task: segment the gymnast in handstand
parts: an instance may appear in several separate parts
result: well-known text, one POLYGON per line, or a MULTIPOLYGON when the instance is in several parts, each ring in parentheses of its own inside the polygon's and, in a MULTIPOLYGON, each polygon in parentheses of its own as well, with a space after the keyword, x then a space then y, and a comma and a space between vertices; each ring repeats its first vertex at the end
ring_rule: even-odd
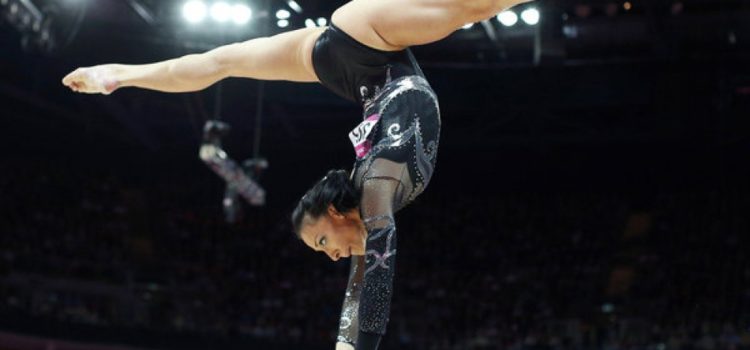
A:
POLYGON ((529 0, 353 0, 334 11, 329 27, 300 29, 272 36, 226 45, 207 52, 145 65, 108 64, 77 69, 63 78, 63 84, 77 92, 110 94, 118 88, 133 87, 169 92, 187 92, 201 90, 224 78, 231 77, 302 82, 317 82, 341 96, 363 106, 362 121, 349 135, 357 155, 352 172, 331 171, 302 197, 292 215, 293 226, 300 239, 311 248, 325 253, 333 260, 352 256, 350 275, 340 320, 336 349, 376 350, 388 323, 397 250, 395 213, 415 199, 427 186, 435 168, 440 128, 440 116, 437 98, 408 47, 439 41, 466 24, 485 20, 508 8, 529 0))

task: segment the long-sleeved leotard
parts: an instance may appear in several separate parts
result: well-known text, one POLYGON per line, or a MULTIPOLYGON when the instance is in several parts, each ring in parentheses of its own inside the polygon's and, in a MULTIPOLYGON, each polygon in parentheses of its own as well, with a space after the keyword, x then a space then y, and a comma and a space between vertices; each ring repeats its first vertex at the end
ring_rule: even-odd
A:
POLYGON ((312 60, 316 73, 322 84, 343 97, 361 103, 364 109, 363 122, 349 135, 358 156, 351 179, 362 193, 360 212, 367 231, 366 253, 364 257, 353 257, 350 278, 342 309, 338 341, 356 344, 357 350, 368 350, 376 348, 380 338, 385 331, 389 316, 397 247, 395 213, 417 197, 426 187, 433 173, 436 159, 440 125, 439 109, 436 95, 429 85, 410 50, 384 51, 365 46, 332 24, 319 38, 314 48, 312 60))
POLYGON ((342 307, 339 325, 339 329, 337 341, 354 345, 356 342, 359 329, 359 303, 364 275, 364 256, 352 256, 351 261, 349 279, 342 307))
MULTIPOLYGON (((394 214, 416 198, 426 187, 433 173, 436 161, 440 125, 439 110, 435 94, 422 76, 405 76, 387 83, 379 95, 375 96, 370 107, 366 109, 363 124, 370 125, 369 132, 363 139, 352 138, 359 156, 355 164, 353 179, 355 186, 362 191, 360 213, 368 233, 363 267, 361 258, 353 258, 349 283, 342 313, 339 340, 357 344, 357 350, 363 350, 373 345, 364 345, 363 340, 354 338, 354 334, 383 335, 385 331, 389 315, 397 252, 397 232, 394 214), (358 332, 352 328, 359 325, 358 332), (356 148, 357 141, 361 147, 356 148)), ((353 133, 368 130, 367 126, 359 126, 353 133)))

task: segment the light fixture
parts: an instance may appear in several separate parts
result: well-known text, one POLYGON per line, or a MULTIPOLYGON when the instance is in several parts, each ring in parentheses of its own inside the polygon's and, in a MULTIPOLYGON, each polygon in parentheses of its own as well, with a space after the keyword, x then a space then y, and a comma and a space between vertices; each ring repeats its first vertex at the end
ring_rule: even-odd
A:
POLYGON ((508 10, 504 11, 497 15, 497 18, 499 22, 508 27, 512 26, 516 24, 518 20, 518 17, 516 13, 512 11, 508 10))
POLYGON ((234 5, 232 13, 232 19, 236 24, 241 25, 248 23, 252 16, 252 9, 247 6, 243 4, 234 5))
POLYGON ((213 19, 218 22, 225 22, 229 21, 232 16, 232 7, 228 3, 224 2, 216 2, 211 6, 210 10, 210 14, 213 19))
POLYGON ((280 20, 285 20, 290 18, 290 12, 284 9, 283 9, 276 11, 276 18, 280 20))
POLYGON ((521 13, 521 17, 524 22, 529 25, 537 25, 540 19, 540 14, 538 10, 534 8, 530 8, 525 10, 521 13))
POLYGON ((189 22, 193 23, 197 23, 202 21, 205 19, 207 11, 206 6, 202 1, 194 0, 193 1, 189 1, 184 5, 182 10, 184 18, 189 22))
POLYGON ((292 0, 288 0, 287 3, 288 6, 293 10, 298 13, 302 13, 302 8, 296 1, 292 0))

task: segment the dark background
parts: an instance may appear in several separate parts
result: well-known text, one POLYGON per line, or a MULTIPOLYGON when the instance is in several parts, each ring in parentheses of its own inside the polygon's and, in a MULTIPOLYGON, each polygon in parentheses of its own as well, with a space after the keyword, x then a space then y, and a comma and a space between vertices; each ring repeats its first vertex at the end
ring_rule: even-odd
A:
MULTIPOLYGON (((428 191, 398 217, 401 249, 392 318, 383 348, 735 348, 750 345, 750 264, 747 259, 748 165, 750 150, 750 3, 743 1, 633 1, 629 11, 618 1, 543 1, 531 3, 543 13, 540 25, 503 28, 496 20, 458 32, 441 42, 412 49, 440 99, 443 125, 438 169, 428 191)), ((291 234, 287 218, 300 195, 330 168, 350 168, 354 156, 346 134, 359 122, 361 110, 317 85, 230 79, 201 92, 178 95, 124 88, 109 96, 75 95, 59 83, 63 76, 77 67, 106 63, 145 63, 209 49, 222 44, 280 32, 271 17, 284 2, 264 2, 251 25, 235 30, 213 27, 187 28, 179 16, 180 1, 70 0, 32 1, 49 22, 36 32, 10 11, 13 0, 0 4, 0 93, 3 155, 0 170, 0 330, 44 338, 159 348, 306 347, 332 348, 348 262, 333 264, 305 249, 291 234), (241 224, 224 224, 220 206, 224 185, 197 157, 203 123, 216 116, 233 126, 224 147, 236 161, 252 157, 255 138, 261 135, 259 151, 271 164, 261 181, 269 196, 264 208, 245 207, 241 224), (256 125, 259 100, 263 100, 260 128, 256 125)), ((292 27, 301 27, 304 17, 328 16, 341 2, 306 1, 303 14, 292 13, 292 27)))

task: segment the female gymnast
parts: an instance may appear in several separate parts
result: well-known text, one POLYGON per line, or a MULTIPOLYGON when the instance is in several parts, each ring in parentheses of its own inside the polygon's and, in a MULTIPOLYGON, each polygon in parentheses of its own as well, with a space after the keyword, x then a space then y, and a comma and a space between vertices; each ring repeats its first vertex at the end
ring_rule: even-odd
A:
POLYGON ((435 168, 440 126, 438 101, 408 47, 438 41, 466 24, 485 20, 510 7, 530 0, 353 0, 334 11, 329 27, 300 29, 268 37, 231 44, 200 54, 193 54, 157 63, 138 65, 109 64, 77 69, 63 78, 63 84, 77 92, 109 94, 121 87, 136 87, 167 92, 185 92, 201 90, 224 78, 231 77, 302 82, 318 82, 344 98, 360 103, 364 108, 363 121, 349 135, 357 156, 351 176, 342 170, 331 171, 302 197, 292 215, 295 232, 312 249, 326 253, 333 260, 352 256, 350 275, 341 315, 336 349, 376 350, 388 323, 395 265, 396 233, 394 213, 415 199, 427 186, 435 168))

